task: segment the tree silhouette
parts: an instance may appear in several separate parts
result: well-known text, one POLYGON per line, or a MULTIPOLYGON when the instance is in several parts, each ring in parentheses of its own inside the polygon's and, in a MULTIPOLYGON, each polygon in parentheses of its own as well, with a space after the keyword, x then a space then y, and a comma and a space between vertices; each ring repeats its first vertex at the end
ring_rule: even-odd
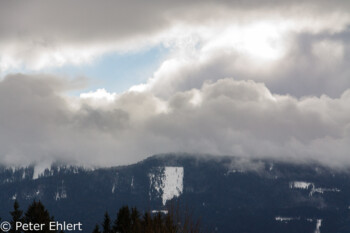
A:
POLYGON ((93 231, 93 233, 101 233, 99 229, 99 227, 97 223, 93 231))
MULTIPOLYGON (((51 217, 48 211, 40 201, 37 202, 35 199, 33 202, 28 208, 23 219, 24 224, 25 223, 31 223, 36 224, 34 223, 44 224, 43 228, 40 232, 44 233, 57 232, 55 231, 50 231, 50 222, 53 221, 53 217, 51 217)), ((25 232, 36 232, 38 231, 33 231, 29 230, 25 232)))
POLYGON ((105 212, 103 224, 102 225, 103 229, 103 233, 112 233, 111 224, 111 220, 109 215, 108 212, 105 212))
POLYGON ((128 206, 123 206, 119 211, 117 215, 117 219, 115 220, 113 228, 114 232, 123 233, 130 233, 131 227, 131 220, 129 208, 128 206))
MULTIPOLYGON (((117 214, 117 217, 114 222, 112 230, 110 224, 111 220, 107 212, 105 214, 104 220, 102 224, 103 233, 198 233, 202 232, 199 225, 199 221, 194 221, 193 217, 189 211, 180 212, 178 205, 175 209, 172 204, 167 211, 162 212, 158 212, 155 214, 149 212, 145 212, 142 217, 138 210, 135 208, 131 208, 131 213, 128 206, 124 206, 120 208, 117 214)), ((98 224, 96 225, 92 233, 100 233, 98 224)))
POLYGON ((136 233, 141 232, 141 227, 140 214, 138 210, 137 210, 136 207, 132 208, 131 213, 131 233, 136 233))
POLYGON ((14 210, 10 212, 10 214, 12 217, 11 221, 10 222, 11 226, 10 233, 20 233, 22 232, 21 229, 16 230, 16 222, 23 222, 23 217, 22 219, 23 210, 22 212, 19 208, 19 205, 17 201, 16 199, 13 206, 14 210))

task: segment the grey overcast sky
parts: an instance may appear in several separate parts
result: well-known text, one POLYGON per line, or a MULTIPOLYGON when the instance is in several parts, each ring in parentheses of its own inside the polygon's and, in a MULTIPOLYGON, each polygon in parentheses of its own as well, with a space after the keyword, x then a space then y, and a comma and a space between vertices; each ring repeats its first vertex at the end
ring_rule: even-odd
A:
POLYGON ((173 152, 201 153, 217 155, 230 155, 254 158, 274 158, 282 160, 304 162, 317 161, 329 166, 350 167, 350 46, 350 1, 301 0, 281 1, 266 0, 228 1, 207 0, 197 1, 104 1, 77 0, 73 1, 35 1, 1 1, 0 6, 0 164, 23 166, 34 163, 47 164, 57 161, 90 166, 107 166, 133 163, 153 154, 173 152))

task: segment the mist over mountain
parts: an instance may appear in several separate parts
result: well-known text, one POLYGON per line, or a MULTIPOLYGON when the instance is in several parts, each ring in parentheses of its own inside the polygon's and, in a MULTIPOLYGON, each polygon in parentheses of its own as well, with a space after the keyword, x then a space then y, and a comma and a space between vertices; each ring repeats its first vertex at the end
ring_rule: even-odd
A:
POLYGON ((237 157, 219 156, 195 156, 187 154, 167 154, 154 156, 136 164, 111 168, 89 169, 72 166, 54 165, 33 179, 34 167, 16 168, 2 167, 0 173, 0 199, 3 204, 1 209, 0 216, 4 219, 8 218, 14 200, 18 200, 21 206, 25 207, 34 200, 41 200, 57 220, 74 221, 83 221, 84 232, 92 231, 94 224, 102 221, 103 214, 107 209, 114 218, 117 210, 123 205, 136 206, 143 211, 164 211, 171 202, 180 203, 181 207, 190 209, 195 217, 201 219, 202 228, 210 232, 301 232, 344 233, 349 231, 350 209, 350 171, 339 171, 317 164, 296 164, 271 160, 243 160, 237 157))

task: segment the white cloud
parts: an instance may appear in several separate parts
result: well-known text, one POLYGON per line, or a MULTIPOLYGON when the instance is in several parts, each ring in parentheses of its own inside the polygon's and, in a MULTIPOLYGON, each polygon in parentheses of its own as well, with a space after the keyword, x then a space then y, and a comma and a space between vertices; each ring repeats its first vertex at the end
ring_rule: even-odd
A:
MULTIPOLYGON (((109 51, 129 51, 161 43, 175 45, 185 44, 193 38, 187 37, 188 33, 193 32, 199 36, 200 41, 208 39, 228 28, 235 28, 259 22, 273 21, 288 25, 296 32, 308 31, 314 33, 326 30, 333 33, 343 31, 350 22, 349 5, 347 1, 338 1, 330 3, 326 1, 283 1, 277 2, 269 0, 244 2, 240 1, 224 1, 220 2, 209 0, 199 2, 179 1, 162 1, 154 0, 146 2, 142 1, 123 2, 119 1, 86 1, 78 0, 73 3, 69 1, 49 2, 37 0, 28 4, 21 2, 10 2, 3 4, 0 10, 0 28, 2 32, 0 36, 0 67, 2 72, 9 70, 22 68, 38 70, 48 67, 91 62, 97 57, 109 51)), ((256 51, 260 50, 259 56, 274 58, 281 56, 279 46, 273 41, 280 36, 275 31, 276 27, 267 25, 236 32, 244 39, 235 42, 243 46, 245 51, 256 55, 256 51), (261 39, 256 41, 255 34, 261 39)))
POLYGON ((80 94, 80 98, 84 101, 94 106, 108 106, 111 102, 115 101, 115 99, 119 96, 115 93, 111 93, 107 92, 103 87, 102 89, 98 89, 95 91, 94 92, 92 91, 86 93, 82 93, 80 94))
POLYGON ((341 63, 343 61, 344 53, 344 47, 342 43, 342 42, 333 41, 329 40, 324 40, 314 43, 312 46, 312 52, 318 59, 323 60, 324 65, 325 64, 329 64, 331 66, 337 65, 337 63, 341 63))
POLYGON ((240 27, 234 26, 221 28, 222 31, 211 30, 197 31, 187 35, 188 39, 180 39, 187 42, 178 46, 160 66, 146 83, 135 85, 129 90, 151 91, 157 95, 167 97, 179 91, 189 90, 193 88, 200 88, 203 83, 208 80, 213 81, 227 77, 233 77, 238 80, 253 80, 265 83, 274 93, 289 94, 299 97, 311 95, 319 96, 326 94, 333 97, 337 97, 350 87, 350 81, 348 77, 350 70, 348 65, 349 59, 347 55, 350 48, 347 44, 350 38, 348 29, 338 32, 321 31, 317 32, 301 31, 294 31, 294 26, 286 22, 269 21, 258 24, 248 24, 240 27))
POLYGON ((134 162, 154 153, 181 152, 237 155, 244 157, 271 157, 281 159, 303 161, 314 160, 333 166, 349 166, 349 106, 350 90, 348 44, 350 37, 350 6, 348 1, 269 1, 204 1, 198 2, 178 1, 124 2, 116 1, 110 2, 78 1, 53 2, 37 1, 28 4, 12 1, 1 5, 0 12, 0 72, 23 68, 38 71, 47 67, 93 62, 95 58, 111 51, 137 51, 143 47, 162 44, 170 50, 169 55, 146 83, 136 85, 124 93, 109 93, 104 89, 82 94, 78 97, 67 96, 65 92, 77 85, 61 77, 13 74, 0 81, 0 163, 25 165, 33 162, 58 160, 90 165, 116 165, 134 162))
MULTIPOLYGON (((42 161, 63 161, 87 165, 108 166, 135 162, 155 153, 178 152, 224 154, 246 157, 273 158, 282 160, 305 161, 314 160, 332 166, 349 166, 350 161, 347 155, 349 148, 349 113, 350 90, 346 91, 341 97, 336 99, 326 96, 297 99, 287 95, 273 95, 264 84, 251 81, 239 81, 232 79, 223 79, 210 83, 205 83, 201 88, 176 93, 166 100, 158 98, 149 92, 129 92, 116 96, 114 100, 106 101, 105 106, 95 105, 83 98, 74 99, 79 103, 79 108, 71 108, 66 96, 62 92, 70 85, 56 78, 17 75, 6 78, 0 82, 0 111, 2 112, 0 120, 0 143, 1 163, 22 165, 42 161)), ((110 95, 103 91, 104 95, 110 95)))

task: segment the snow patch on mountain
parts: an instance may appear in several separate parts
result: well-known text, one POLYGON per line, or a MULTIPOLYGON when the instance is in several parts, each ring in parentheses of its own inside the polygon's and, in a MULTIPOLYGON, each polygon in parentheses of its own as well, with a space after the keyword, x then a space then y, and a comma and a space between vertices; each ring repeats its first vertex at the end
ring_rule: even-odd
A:
POLYGON ((245 171, 241 170, 231 169, 232 170, 228 170, 225 174, 225 176, 236 173, 242 173, 245 171))
POLYGON ((16 193, 13 195, 12 196, 10 199, 12 200, 16 200, 17 198, 17 193, 16 193))
POLYGON ((322 225, 322 219, 317 219, 316 227, 315 232, 316 233, 321 233, 320 229, 322 225))
POLYGON ((6 183, 10 183, 14 182, 14 179, 12 178, 5 178, 7 179, 3 180, 4 185, 6 183))
POLYGON ((309 196, 313 196, 313 194, 318 193, 322 194, 326 192, 340 192, 341 190, 337 188, 322 188, 316 187, 314 183, 307 182, 301 181, 292 181, 294 182, 290 182, 289 185, 290 189, 302 189, 309 190, 310 188, 309 196))
POLYGON ((112 186, 112 191, 111 189, 112 194, 114 194, 116 186, 115 182, 112 186))
POLYGON ((50 170, 51 166, 51 163, 47 164, 46 163, 43 163, 35 165, 32 179, 35 180, 37 179, 44 174, 45 170, 50 170))
MULTIPOLYGON (((44 196, 44 191, 43 193, 42 187, 39 187, 35 189, 28 192, 23 193, 22 196, 24 199, 29 200, 35 199, 39 199, 44 196)), ((17 196, 16 197, 17 199, 17 196)))
POLYGON ((67 193, 66 188, 64 184, 64 181, 62 181, 61 186, 60 184, 57 188, 57 191, 55 192, 54 197, 55 201, 57 201, 61 199, 66 199, 67 197, 67 193))
POLYGON ((293 181, 295 182, 290 182, 289 186, 292 190, 293 188, 300 189, 307 189, 311 186, 314 186, 314 184, 312 183, 301 181, 293 181))
POLYGON ((184 171, 183 167, 165 167, 165 172, 164 170, 165 178, 163 190, 163 194, 162 198, 163 200, 163 206, 167 202, 165 201, 170 200, 174 197, 178 197, 183 191, 183 183, 184 171))
POLYGON ((150 199, 155 195, 155 197, 161 197, 163 205, 165 205, 167 201, 179 196, 183 193, 183 188, 184 168, 182 167, 161 167, 163 168, 158 168, 153 172, 149 174, 150 184, 150 199), (154 193, 154 195, 151 194, 154 193))
POLYGON ((279 216, 275 217, 275 219, 276 221, 287 222, 294 220, 300 220, 300 217, 284 217, 279 216))
POLYGON ((319 193, 323 194, 325 192, 340 192, 340 189, 334 188, 313 188, 310 193, 310 197, 311 196, 315 193, 319 193))
POLYGON ((134 176, 132 176, 131 184, 130 185, 133 190, 134 187, 134 176))
MULTIPOLYGON (((303 219, 309 222, 313 222, 316 221, 316 228, 314 232, 315 233, 321 233, 320 229, 322 225, 322 219, 318 219, 306 218, 307 219, 303 219)), ((295 220, 303 220, 299 217, 286 217, 276 216, 275 219, 276 221, 285 222, 285 223, 295 220)))
POLYGON ((118 185, 118 181, 119 177, 118 171, 115 175, 114 180, 112 185, 112 189, 111 190, 112 194, 114 194, 116 189, 118 185))
POLYGON ((159 213, 164 214, 168 214, 168 210, 152 210, 151 213, 154 214, 158 214, 159 213))

